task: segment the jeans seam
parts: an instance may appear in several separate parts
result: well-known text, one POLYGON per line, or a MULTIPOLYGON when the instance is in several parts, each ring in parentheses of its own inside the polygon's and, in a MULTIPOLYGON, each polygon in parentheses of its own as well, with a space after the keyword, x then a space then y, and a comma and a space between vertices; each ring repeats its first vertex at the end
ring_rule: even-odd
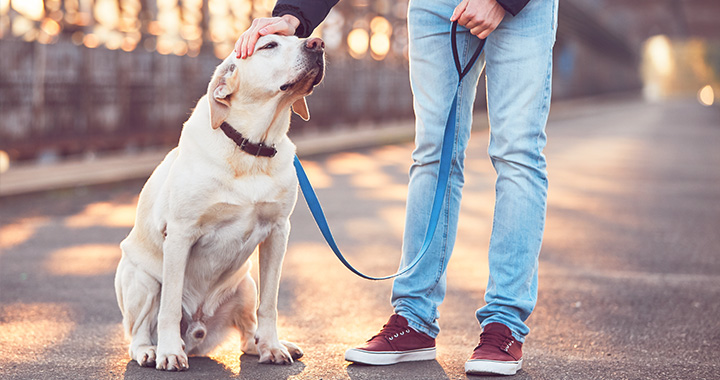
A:
MULTIPOLYGON (((543 91, 543 103, 542 110, 546 115, 546 120, 549 112, 550 103, 549 98, 551 96, 552 74, 552 45, 550 48, 550 52, 547 66, 543 91)), ((535 158, 536 156, 535 168, 539 168, 541 161, 543 147, 540 146, 540 137, 544 132, 545 128, 539 128, 538 134, 535 137, 536 147, 535 158)), ((546 188, 548 184, 547 175, 544 175, 542 179, 546 188)))

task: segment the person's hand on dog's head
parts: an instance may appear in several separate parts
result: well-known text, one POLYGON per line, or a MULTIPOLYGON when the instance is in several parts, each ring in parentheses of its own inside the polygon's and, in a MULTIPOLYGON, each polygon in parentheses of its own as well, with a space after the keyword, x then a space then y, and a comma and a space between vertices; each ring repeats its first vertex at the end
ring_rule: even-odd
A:
POLYGON ((236 52, 238 58, 244 59, 251 55, 254 51, 255 45, 257 41, 260 37, 265 35, 274 34, 290 36, 294 35, 297 28, 301 22, 295 16, 289 15, 283 15, 282 17, 260 18, 255 19, 247 30, 241 34, 235 45, 234 51, 236 52))

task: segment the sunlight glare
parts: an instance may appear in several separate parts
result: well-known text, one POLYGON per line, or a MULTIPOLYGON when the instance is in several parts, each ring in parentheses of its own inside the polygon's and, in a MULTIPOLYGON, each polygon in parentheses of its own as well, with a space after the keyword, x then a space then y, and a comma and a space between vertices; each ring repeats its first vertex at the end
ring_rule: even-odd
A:
POLYGON ((388 20, 381 16, 376 16, 370 23, 370 27, 372 32, 372 36, 370 40, 370 46, 373 59, 378 60, 384 60, 390 49, 390 37, 392 34, 392 27, 388 20))
POLYGON ((370 46, 372 54, 372 57, 376 60, 381 60, 385 58, 390 49, 390 40, 388 36, 384 34, 377 33, 372 35, 370 42, 370 46))
POLYGON ((710 85, 706 85, 699 90, 697 96, 700 103, 705 106, 709 106, 713 105, 715 96, 714 93, 713 87, 710 85))
POLYGON ((239 347, 242 347, 240 335, 236 329, 232 329, 230 333, 223 342, 209 353, 208 357, 223 365, 227 371, 231 372, 235 376, 239 375, 241 370, 240 365, 240 356, 243 354, 239 347))
POLYGON ((376 16, 370 21, 370 26, 372 33, 377 34, 383 34, 388 36, 392 34, 392 27, 388 20, 381 16, 376 16))
POLYGON ((38 21, 42 19, 44 15, 44 11, 43 0, 12 0, 11 4, 13 9, 27 18, 34 21, 38 21))
POLYGON ((332 155, 327 161, 326 168, 331 175, 351 175, 363 172, 377 170, 378 166, 378 162, 363 154, 355 152, 344 152, 332 155))
POLYGON ((10 166, 10 159, 8 153, 2 150, 0 150, 0 173, 4 173, 9 170, 10 166))
POLYGON ((54 20, 47 18, 42 22, 41 27, 41 29, 46 33, 51 36, 54 36, 59 34, 61 30, 60 24, 54 20))
POLYGON ((14 36, 23 36, 33 31, 34 26, 34 22, 24 17, 18 17, 12 20, 11 31, 14 36))
POLYGON ((95 34, 88 34, 83 37, 83 42, 86 47, 90 48, 94 48, 98 47, 100 42, 98 38, 95 34))
POLYGON ((87 244, 57 250, 52 253, 49 258, 45 260, 44 266, 46 271, 54 275, 87 276, 92 276, 112 273, 115 271, 121 255, 121 250, 119 246, 115 244, 87 244))
POLYGON ((45 225, 50 220, 45 217, 35 217, 20 220, 15 223, 0 227, 0 254, 7 251, 11 248, 24 243, 34 236, 37 230, 45 225))
POLYGON ((52 303, 35 303, 25 304, 15 303, 0 306, 0 321, 3 321, 2 326, 3 332, 0 336, 0 357, 7 359, 9 363, 26 363, 36 361, 45 351, 58 347, 76 326, 72 321, 71 310, 67 305, 52 303))
POLYGON ((315 161, 304 160, 303 163, 303 167, 314 188, 319 189, 324 189, 332 187, 333 183, 332 178, 321 165, 320 165, 315 161))
POLYGON ((351 31, 348 35, 347 42, 351 56, 356 59, 360 59, 365 56, 368 49, 369 40, 369 36, 367 31, 363 29, 357 28, 351 31))
POLYGON ((134 224, 136 209, 136 200, 126 203, 119 204, 108 202, 101 202, 90 204, 82 212, 66 218, 65 222, 65 226, 71 228, 84 228, 100 226, 107 227, 132 227, 134 224))
POLYGON ((118 24, 120 18, 118 6, 117 2, 112 0, 96 0, 94 10, 94 15, 96 20, 102 25, 110 29, 114 29, 118 24))
POLYGON ((675 68, 675 64, 672 53, 672 47, 670 41, 667 36, 661 35, 650 37, 648 40, 645 48, 650 62, 660 75, 666 76, 672 74, 675 68))

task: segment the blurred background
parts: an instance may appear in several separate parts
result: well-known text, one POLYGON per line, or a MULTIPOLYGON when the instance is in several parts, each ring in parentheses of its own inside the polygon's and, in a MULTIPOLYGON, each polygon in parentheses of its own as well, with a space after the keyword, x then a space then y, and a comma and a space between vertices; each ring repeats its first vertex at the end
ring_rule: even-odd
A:
MULTIPOLYGON (((17 162, 52 163, 71 157, 91 158, 108 152, 132 152, 175 146, 182 125, 198 98, 202 96, 215 66, 232 51, 234 42, 255 17, 268 16, 274 5, 274 0, 0 0, 0 172, 17 162)), ((635 92, 654 102, 674 98, 695 98, 704 105, 717 107, 720 90, 720 0, 561 0, 554 69, 554 98, 560 99, 635 92)), ((326 79, 310 100, 313 119, 310 123, 294 122, 290 133, 297 135, 311 131, 340 130, 413 117, 407 67, 406 1, 376 0, 342 0, 315 33, 326 41, 329 68, 326 79)), ((479 91, 478 107, 484 106, 483 91, 479 91)))
MULTIPOLYGON (((516 379, 720 379, 720 146, 720 0, 560 0, 558 33, 554 59, 554 99, 548 125, 549 194, 546 232, 541 256, 539 302, 529 322, 533 331, 524 350, 527 360, 516 379)), ((254 17, 270 15, 274 0, 0 0, 0 379, 177 379, 179 374, 165 374, 130 363, 113 290, 114 271, 121 255, 118 244, 133 226, 138 195, 147 176, 178 139, 184 121, 206 89, 213 70, 254 17)), ((406 22, 407 0, 341 0, 316 33, 326 41, 328 76, 309 99, 312 121, 294 120, 290 131, 344 254, 364 272, 382 276, 396 270, 405 222, 405 202, 414 128, 408 72, 406 22)), ((301 200, 295 210, 278 302, 280 336, 300 344, 307 356, 291 366, 268 367, 241 353, 235 336, 209 358, 191 358, 190 378, 229 379, 465 379, 464 362, 480 333, 473 313, 481 304, 489 274, 486 254, 492 225, 496 175, 487 154, 488 138, 483 89, 478 94, 474 123, 479 127, 469 142, 458 236, 448 268, 448 293, 442 308, 438 360, 379 369, 345 363, 342 352, 371 336, 390 313, 391 282, 367 282, 345 271, 328 249, 301 200)))

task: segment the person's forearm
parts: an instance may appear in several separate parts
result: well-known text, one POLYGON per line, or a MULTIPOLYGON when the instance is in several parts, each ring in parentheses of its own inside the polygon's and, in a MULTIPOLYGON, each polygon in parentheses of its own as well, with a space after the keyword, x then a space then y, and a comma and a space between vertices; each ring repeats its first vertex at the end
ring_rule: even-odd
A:
POLYGON ((515 16, 528 4, 530 0, 496 0, 507 12, 515 16))
POLYGON ((299 37, 308 37, 313 31, 325 18, 332 8, 340 0, 278 0, 274 8, 272 15, 278 17, 287 15, 294 16, 298 21, 295 34, 299 37))

